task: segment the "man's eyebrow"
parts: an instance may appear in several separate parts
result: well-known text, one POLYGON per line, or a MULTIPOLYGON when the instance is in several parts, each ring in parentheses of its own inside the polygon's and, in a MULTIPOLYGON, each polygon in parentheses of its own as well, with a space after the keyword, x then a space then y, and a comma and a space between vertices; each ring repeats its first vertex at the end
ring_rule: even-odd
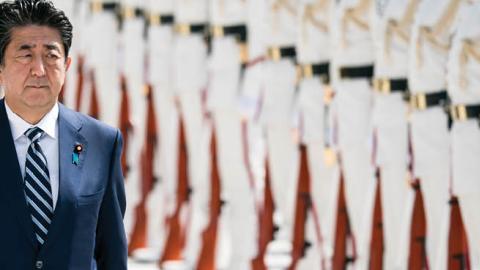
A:
MULTIPOLYGON (((55 44, 45 44, 44 47, 45 48, 48 50, 54 50, 60 52, 60 47, 55 44)), ((18 50, 29 50, 36 47, 36 45, 34 44, 22 44, 19 48, 18 50)))
POLYGON ((19 48, 18 50, 29 50, 35 47, 35 45, 29 44, 22 44, 19 48))
POLYGON ((60 50, 59 46, 58 46, 54 44, 47 44, 43 46, 48 50, 54 50, 60 52, 60 50))

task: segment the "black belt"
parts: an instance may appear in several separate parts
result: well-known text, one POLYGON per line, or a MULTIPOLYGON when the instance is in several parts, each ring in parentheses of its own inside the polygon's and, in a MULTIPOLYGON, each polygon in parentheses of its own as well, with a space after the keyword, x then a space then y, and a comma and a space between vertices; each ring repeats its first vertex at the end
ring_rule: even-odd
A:
POLYGON ((149 26, 156 25, 173 25, 174 23, 174 16, 171 14, 152 14, 154 13, 150 14, 148 20, 148 24, 149 26))
POLYGON ((372 65, 365 65, 367 66, 348 67, 344 67, 340 68, 340 78, 343 79, 358 79, 365 78, 369 79, 373 77, 374 70, 374 66, 372 65))
POLYGON ((330 65, 329 62, 322 62, 324 63, 308 64, 304 64, 299 66, 299 74, 301 78, 311 78, 317 76, 321 78, 324 83, 329 83, 330 79, 329 72, 330 65))
POLYGON ((464 121, 470 119, 480 119, 480 104, 476 104, 472 105, 452 105, 450 108, 450 115, 453 120, 460 121, 464 121))
POLYGON ((410 94, 408 98, 409 100, 410 106, 415 109, 422 110, 432 107, 437 106, 446 106, 448 102, 448 96, 446 90, 440 90, 440 91, 432 93, 424 93, 410 94))
POLYGON ((296 56, 296 51, 295 47, 272 47, 268 49, 268 55, 271 60, 277 61, 284 58, 291 58, 295 60, 296 56))
POLYGON ((215 38, 227 36, 235 36, 238 40, 239 42, 243 43, 247 42, 247 29, 246 25, 242 24, 241 25, 223 26, 212 26, 211 31, 213 37, 215 38))
POLYGON ((177 33, 184 35, 195 34, 206 34, 208 29, 207 28, 207 24, 189 24, 181 23, 174 26, 177 33))
POLYGON ((374 90, 381 93, 388 94, 394 92, 404 92, 408 91, 408 80, 404 78, 396 79, 392 79, 376 78, 378 79, 374 79, 372 83, 373 85, 374 90))

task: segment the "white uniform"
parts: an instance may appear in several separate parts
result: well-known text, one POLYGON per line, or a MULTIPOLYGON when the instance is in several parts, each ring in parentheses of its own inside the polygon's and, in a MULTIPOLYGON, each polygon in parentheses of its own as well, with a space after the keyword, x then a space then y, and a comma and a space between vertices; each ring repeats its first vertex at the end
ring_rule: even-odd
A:
MULTIPOLYGON (((138 14, 136 10, 142 10, 144 5, 142 0, 122 0, 121 3, 123 22, 121 28, 121 40, 119 48, 120 56, 120 71, 126 80, 127 92, 130 105, 130 118, 133 127, 130 134, 128 146, 126 150, 129 167, 129 171, 126 177, 126 188, 129 201, 129 206, 127 206, 126 215, 134 215, 134 210, 138 202, 143 199, 141 194, 142 180, 142 166, 141 162, 142 149, 145 143, 146 125, 146 104, 144 66, 145 42, 143 34, 144 26, 144 21, 143 14, 138 14)), ((133 224, 126 223, 126 227, 127 237, 131 233, 133 224)))
MULTIPOLYGON (((307 256, 299 261, 298 269, 321 269, 317 267, 311 268, 316 265, 320 265, 322 259, 329 264, 333 254, 336 212, 336 205, 338 194, 338 166, 328 163, 325 159, 325 147, 329 147, 326 131, 329 120, 328 106, 325 102, 325 97, 329 91, 329 81, 319 74, 311 76, 304 74, 299 84, 297 101, 299 109, 301 140, 307 147, 311 184, 310 188, 313 206, 309 214, 306 225, 306 237, 313 245, 311 251, 307 250, 307 256), (320 226, 322 242, 318 242, 316 227, 316 221, 320 226), (313 211, 317 211, 316 215, 312 215, 313 211), (321 258, 321 254, 326 257, 321 258)), ((303 0, 299 9, 297 40, 297 57, 299 65, 303 67, 301 72, 305 73, 306 65, 325 65, 328 73, 331 56, 330 43, 330 19, 334 2, 330 0, 303 0)))
POLYGON ((251 176, 254 180, 255 193, 258 201, 263 201, 265 165, 265 144, 261 124, 259 120, 262 98, 264 90, 264 62, 267 50, 265 34, 267 27, 263 20, 267 11, 267 2, 263 0, 257 1, 247 1, 247 18, 248 40, 247 45, 248 63, 245 68, 242 80, 240 103, 241 112, 247 123, 248 152, 252 175, 251 176))
POLYGON ((53 2, 56 8, 62 10, 69 19, 73 26, 73 32, 74 40, 70 48, 69 55, 72 59, 72 63, 67 73, 65 84, 63 88, 63 104, 70 108, 75 109, 75 103, 78 74, 77 73, 78 58, 81 53, 81 48, 82 30, 85 25, 84 16, 85 14, 83 6, 88 6, 85 1, 72 1, 74 0, 62 1, 57 0, 53 2))
MULTIPOLYGON (((253 181, 258 219, 265 213, 264 209, 265 179, 265 149, 265 140, 262 126, 259 117, 261 109, 262 98, 264 91, 264 68, 266 52, 266 40, 265 33, 267 26, 264 21, 268 7, 266 0, 251 0, 246 2, 247 7, 246 22, 248 31, 247 50, 247 55, 248 63, 244 70, 241 84, 240 103, 240 108, 244 122, 244 139, 246 140, 247 152, 248 171, 249 181, 253 181)), ((262 260, 264 250, 256 249, 256 255, 262 260)), ((260 234, 262 223, 258 223, 258 230, 254 232, 260 234)), ((262 237, 269 237, 264 235, 258 235, 259 239, 262 237)))
POLYGON ((378 22, 374 24, 375 56, 375 80, 404 80, 405 88, 391 90, 389 86, 386 93, 382 91, 381 86, 375 86, 373 116, 373 122, 377 140, 376 160, 375 165, 379 168, 381 177, 381 200, 382 204, 384 243, 385 247, 383 265, 384 269, 406 269, 408 261, 408 247, 414 195, 413 190, 406 181, 407 177, 408 132, 407 127, 407 104, 402 97, 407 89, 406 79, 408 74, 408 59, 409 37, 415 12, 418 6, 419 0, 399 0, 397 1, 390 1, 385 5, 383 14, 375 17, 378 22), (399 25, 397 30, 394 25, 399 25))
POLYGON ((241 71, 241 50, 240 43, 246 44, 245 36, 248 40, 246 25, 247 5, 246 0, 215 0, 210 2, 210 23, 213 31, 212 44, 212 49, 209 66, 208 108, 212 115, 213 125, 216 136, 219 167, 221 183, 222 197, 226 203, 222 209, 220 221, 220 228, 227 228, 227 235, 230 241, 222 241, 222 231, 218 232, 220 236, 216 259, 227 259, 227 260, 218 262, 217 266, 221 268, 224 263, 227 269, 250 269, 251 261, 256 254, 257 227, 254 194, 248 178, 247 169, 244 157, 245 147, 242 136, 242 126, 239 102, 241 71), (237 29, 237 34, 228 34, 233 29, 237 29), (230 243, 225 247, 221 248, 223 243, 230 243), (221 28, 224 33, 218 33, 221 28), (243 40, 240 35, 244 35, 243 40), (230 263, 228 260, 230 254, 230 263))
MULTIPOLYGON (((293 136, 293 112, 295 92, 296 75, 295 60, 290 57, 278 59, 273 59, 265 63, 265 87, 262 108, 262 120, 267 138, 267 149, 271 179, 272 193, 275 207, 274 222, 279 226, 279 230, 275 236, 276 240, 287 242, 292 240, 294 217, 294 204, 298 166, 298 154, 296 142, 293 136)), ((268 5, 267 22, 268 20, 267 43, 268 48, 277 48, 294 47, 296 42, 297 20, 295 1, 282 1, 273 0, 267 1, 268 5), (275 5, 281 2, 286 2, 288 6, 281 4, 276 9, 275 5), (293 6, 295 14, 289 9, 293 6)))
MULTIPOLYGON (((190 201, 191 212, 184 253, 184 258, 191 267, 197 264, 202 242, 201 235, 209 220, 209 212, 208 208, 210 195, 209 163, 209 131, 205 123, 205 110, 202 98, 203 92, 207 85, 207 48, 203 33, 177 33, 174 39, 173 60, 174 64, 173 73, 173 88, 180 101, 181 115, 185 126, 188 154, 189 183, 192 190, 190 201)), ((199 24, 204 25, 208 21, 207 0, 175 0, 174 5, 174 13, 176 24, 180 25, 184 24, 195 25, 199 24)))
POLYGON ((159 181, 154 185, 147 202, 147 239, 151 254, 158 258, 163 252, 168 231, 165 220, 172 215, 175 209, 177 181, 178 133, 178 114, 175 106, 172 79, 173 23, 173 0, 150 0, 145 3, 146 19, 148 23, 147 55, 148 59, 147 82, 151 84, 153 91, 152 95, 154 104, 157 132, 157 147, 154 158, 155 169, 154 173, 159 181))
MULTIPOLYGON (((431 269, 445 269, 447 261, 448 229, 450 208, 448 203, 450 198, 449 189, 449 180, 451 175, 450 164, 450 149, 447 116, 442 106, 435 106, 420 110, 413 110, 410 117, 414 164, 414 174, 420 181, 424 200, 427 228, 426 246, 428 261, 431 269)), ((421 3, 412 30, 412 36, 409 53, 409 87, 412 95, 438 92, 446 89, 446 75, 449 40, 455 28, 456 17, 446 21, 444 14, 450 13, 459 14, 462 1, 452 0, 426 0, 421 3), (425 29, 434 28, 439 23, 446 23, 441 33, 434 37, 437 41, 432 41, 427 37, 425 29), (438 43, 446 48, 440 48, 434 43, 438 43)))
POLYGON ((336 115, 336 122, 338 126, 338 145, 345 182, 345 194, 349 217, 357 252, 354 267, 358 269, 367 269, 368 266, 372 226, 375 187, 376 183, 374 176, 369 143, 371 136, 371 124, 372 92, 369 77, 374 59, 374 49, 372 40, 370 20, 373 9, 373 1, 353 0, 341 0, 336 6, 333 18, 332 34, 333 46, 333 87, 335 91, 334 108, 336 115), (361 78, 340 78, 340 69, 368 67, 369 72, 365 72, 361 78), (348 14, 350 9, 356 9, 363 4, 367 5, 359 14, 357 19, 349 18, 348 14))
MULTIPOLYGON (((477 209, 480 204, 480 183, 478 179, 480 172, 480 131, 480 121, 478 116, 461 120, 454 120, 451 132, 452 163, 453 189, 454 194, 458 196, 464 224, 468 240, 471 269, 480 269, 480 216, 477 209)), ((480 5, 478 1, 465 12, 453 38, 448 64, 448 90, 452 105, 480 105, 480 60, 478 56, 480 49, 480 29, 476 26, 480 24, 480 5), (469 53, 468 42, 472 42, 473 47, 476 52, 476 56, 469 53)))
MULTIPOLYGON (((119 23, 116 16, 115 10, 105 7, 107 1, 95 1, 91 0, 89 5, 92 13, 88 19, 89 25, 88 24, 89 34, 85 38, 87 43, 86 48, 86 65, 93 70, 95 81, 99 106, 99 119, 112 126, 118 127, 119 123, 119 114, 121 97, 120 92, 118 48, 119 35, 118 31, 119 23), (98 42, 100 40, 106 42, 98 42)), ((90 106, 90 93, 86 91, 82 99, 85 101, 82 105, 82 112, 88 112, 87 108, 90 106)), ((119 5, 118 1, 108 1, 108 4, 119 5)), ((91 89, 87 87, 84 89, 91 89)))

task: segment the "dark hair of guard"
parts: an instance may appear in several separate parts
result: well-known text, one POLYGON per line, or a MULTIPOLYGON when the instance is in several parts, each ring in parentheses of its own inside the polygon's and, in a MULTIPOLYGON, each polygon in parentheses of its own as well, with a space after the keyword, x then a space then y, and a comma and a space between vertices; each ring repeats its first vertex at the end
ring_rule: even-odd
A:
POLYGON ((20 27, 32 25, 50 27, 58 30, 64 47, 65 56, 68 56, 72 41, 72 25, 64 12, 56 8, 53 3, 47 0, 16 0, 14 1, 7 1, 0 3, 0 65, 4 65, 5 52, 8 44, 10 43, 12 31, 15 27, 20 27))

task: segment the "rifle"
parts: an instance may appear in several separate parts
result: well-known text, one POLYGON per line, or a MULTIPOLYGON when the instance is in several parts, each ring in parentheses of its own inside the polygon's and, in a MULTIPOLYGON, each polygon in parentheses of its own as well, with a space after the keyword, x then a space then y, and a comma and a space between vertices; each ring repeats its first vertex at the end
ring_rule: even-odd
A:
POLYGON ((259 245, 257 257, 252 260, 252 266, 254 270, 266 270, 266 267, 264 263, 264 256, 266 252, 268 243, 273 240, 274 232, 276 231, 273 220, 273 215, 275 207, 274 204, 271 185, 270 175, 270 171, 268 163, 268 156, 265 163, 265 184, 263 198, 263 208, 259 212, 259 236, 258 243, 259 245))
POLYGON ((221 209, 223 203, 220 197, 221 189, 221 183, 219 171, 219 165, 217 155, 217 145, 215 132, 215 128, 213 126, 210 145, 211 167, 211 179, 210 216, 208 225, 202 234, 202 247, 200 253, 199 259, 196 270, 212 270, 216 269, 216 259, 215 259, 218 235, 218 228, 221 209))
POLYGON ((297 187, 294 228, 293 243, 292 258, 292 262, 289 269, 291 270, 295 270, 298 262, 304 255, 307 249, 311 244, 306 241, 305 234, 305 227, 308 213, 307 213, 311 205, 310 188, 310 174, 308 166, 307 147, 303 144, 299 146, 300 158, 300 167, 297 187))
POLYGON ((130 241, 128 248, 128 254, 131 255, 137 249, 147 247, 147 220, 148 218, 146 210, 146 206, 148 195, 153 189, 156 179, 154 173, 154 157, 157 144, 157 131, 156 118, 154 104, 152 94, 153 89, 151 85, 148 85, 146 94, 147 102, 147 123, 145 137, 146 135, 145 143, 142 150, 141 159, 141 173, 142 177, 141 186, 141 199, 135 210, 135 220, 130 241))
MULTIPOLYGON (((119 128, 122 134, 124 143, 123 152, 121 158, 122 170, 124 174, 125 178, 130 170, 127 159, 130 139, 130 135, 133 127, 130 117, 130 104, 128 94, 128 88, 125 74, 122 74, 120 79, 121 81, 121 94, 120 115, 120 119, 119 128)), ((149 94, 146 96, 149 103, 151 99, 151 86, 149 86, 149 94)), ((148 133, 148 126, 147 128, 147 135, 148 133)), ((148 115, 147 120, 148 122, 148 115)), ((148 141, 148 134, 147 139, 148 141)))
POLYGON ((422 193, 419 179, 414 179, 413 176, 413 168, 414 160, 410 126, 409 125, 408 151, 411 158, 408 167, 409 175, 412 179, 410 179, 412 188, 415 190, 415 194, 412 218, 410 229, 410 240, 408 264, 408 269, 413 270, 417 270, 428 269, 428 265, 426 253, 426 219, 422 193))
POLYGON ((83 56, 79 56, 78 60, 77 69, 77 77, 76 94, 75 109, 80 112, 82 102, 84 83, 84 58, 83 56))
POLYGON ((449 203, 451 208, 450 211, 450 221, 448 253, 448 269, 457 269, 461 270, 466 269, 470 269, 468 241, 466 233, 461 214, 461 210, 459 205, 458 198, 453 195, 449 203))
MULTIPOLYGON (((348 209, 346 204, 345 191, 345 183, 343 169, 341 169, 340 173, 340 178, 339 193, 337 203, 336 228, 335 233, 334 252, 332 262, 332 269, 339 270, 346 269, 348 264, 353 263, 355 259, 355 249, 352 257, 347 254, 348 243, 349 241, 354 248, 354 241, 351 229, 349 218, 348 209)), ((342 167, 340 162, 340 167, 342 167)))
POLYGON ((91 89, 90 102, 90 106, 88 112, 88 114, 92 117, 96 119, 99 119, 99 107, 97 93, 96 83, 94 70, 91 70, 90 74, 91 82, 91 89))
POLYGON ((188 158, 185 134, 183 121, 181 115, 179 117, 179 123, 178 168, 178 179, 176 205, 174 212, 171 217, 168 217, 166 223, 169 230, 164 250, 160 258, 159 264, 160 268, 165 261, 177 261, 182 259, 182 252, 185 245, 186 237, 185 229, 181 223, 181 212, 183 208, 188 205, 191 191, 189 186, 188 173, 188 158))
POLYGON ((373 218, 372 225, 372 230, 370 248, 370 270, 379 270, 383 269, 384 240, 383 227, 383 218, 381 198, 381 173, 379 168, 377 168, 376 175, 376 190, 374 202, 373 218))

